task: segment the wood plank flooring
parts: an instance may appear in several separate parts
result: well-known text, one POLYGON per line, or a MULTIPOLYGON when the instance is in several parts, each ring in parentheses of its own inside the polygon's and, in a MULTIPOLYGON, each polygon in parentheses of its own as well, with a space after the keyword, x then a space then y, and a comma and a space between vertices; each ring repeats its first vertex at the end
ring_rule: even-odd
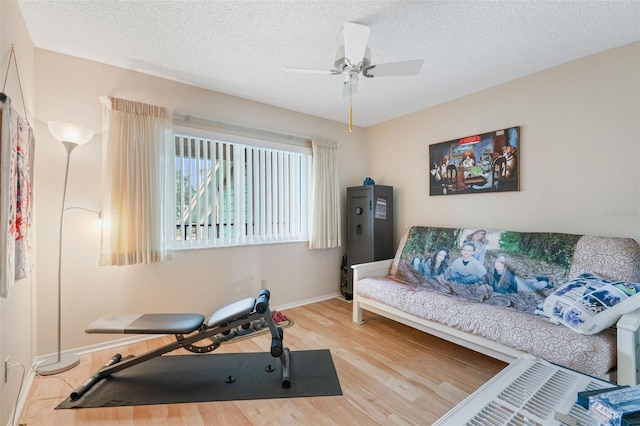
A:
MULTIPOLYGON (((343 396, 177 404, 145 406, 54 410, 57 405, 116 353, 139 354, 173 340, 173 335, 83 356, 79 366, 57 376, 36 376, 19 422, 26 426, 135 425, 183 425, 187 426, 214 425, 429 425, 505 367, 505 363, 485 356, 365 311, 365 324, 359 325, 351 321, 351 302, 335 298, 282 312, 295 323, 285 330, 284 344, 292 350, 330 349, 343 392, 343 396)), ((270 336, 263 335, 223 344, 215 353, 252 352, 270 351, 270 336)))

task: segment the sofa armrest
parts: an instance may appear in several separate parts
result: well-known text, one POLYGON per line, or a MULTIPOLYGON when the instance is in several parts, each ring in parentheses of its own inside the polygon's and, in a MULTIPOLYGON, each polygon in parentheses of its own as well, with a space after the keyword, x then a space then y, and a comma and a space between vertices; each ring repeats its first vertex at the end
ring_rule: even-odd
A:
POLYGON ((371 262, 360 264, 352 265, 353 275, 353 321, 357 323, 362 323, 362 309, 359 304, 358 287, 358 281, 365 278, 380 278, 389 276, 391 267, 394 259, 388 259, 379 261, 371 262))
POLYGON ((354 270, 354 278, 353 276, 354 286, 355 286, 358 280, 365 278, 377 278, 386 277, 389 275, 393 259, 384 260, 360 264, 352 265, 352 269, 354 270))
POLYGON ((630 313, 623 315, 617 323, 617 382, 621 385, 628 385, 633 386, 638 384, 638 362, 640 339, 640 308, 630 313))

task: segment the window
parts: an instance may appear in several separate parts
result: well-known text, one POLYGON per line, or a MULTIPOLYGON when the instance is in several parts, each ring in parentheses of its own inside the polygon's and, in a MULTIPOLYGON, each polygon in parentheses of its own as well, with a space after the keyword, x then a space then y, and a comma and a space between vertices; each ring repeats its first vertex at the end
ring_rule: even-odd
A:
POLYGON ((309 149, 295 149, 287 150, 285 145, 232 136, 212 137, 193 136, 197 131, 187 131, 175 134, 175 154, 176 176, 175 182, 176 204, 176 249, 274 243, 308 240, 308 225, 312 159, 309 149))

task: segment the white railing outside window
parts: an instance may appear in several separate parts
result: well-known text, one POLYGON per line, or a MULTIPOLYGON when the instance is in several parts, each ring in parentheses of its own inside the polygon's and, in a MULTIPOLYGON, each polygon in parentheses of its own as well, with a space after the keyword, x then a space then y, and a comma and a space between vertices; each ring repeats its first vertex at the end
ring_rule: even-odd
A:
POLYGON ((311 183, 312 155, 304 153, 183 134, 175 134, 176 174, 175 184, 176 202, 176 249, 276 243, 308 240, 310 187, 311 183))

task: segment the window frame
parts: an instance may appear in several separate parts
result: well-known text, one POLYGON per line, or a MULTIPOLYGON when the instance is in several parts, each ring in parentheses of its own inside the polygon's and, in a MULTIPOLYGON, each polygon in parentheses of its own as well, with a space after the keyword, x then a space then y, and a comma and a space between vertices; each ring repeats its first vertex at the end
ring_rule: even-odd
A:
MULTIPOLYGON (((262 231, 257 235, 248 235, 249 219, 246 215, 243 225, 244 230, 241 235, 233 238, 219 238, 222 225, 216 219, 212 219, 209 224, 205 218, 203 225, 215 230, 215 236, 211 238, 178 238, 178 234, 186 235, 192 225, 187 225, 179 217, 180 206, 176 205, 176 216, 173 246, 175 251, 196 249, 301 242, 308 242, 312 221, 312 187, 313 167, 311 143, 291 142, 284 142, 201 128, 181 125, 173 125, 172 138, 176 146, 173 162, 176 166, 176 178, 169 183, 172 193, 176 194, 176 201, 182 194, 176 184, 179 177, 178 160, 180 156, 178 149, 178 137, 184 137, 226 144, 231 147, 231 151, 237 153, 236 149, 242 150, 241 146, 261 151, 266 150, 290 153, 295 156, 300 155, 301 169, 298 185, 300 211, 297 215, 298 224, 301 228, 300 234, 266 233, 262 231)), ((230 161, 224 160, 227 176, 233 179, 233 195, 229 194, 231 182, 225 183, 228 196, 234 196, 234 205, 241 203, 243 210, 247 208, 246 199, 247 185, 245 181, 247 174, 234 171, 230 176, 230 161), (235 194, 238 184, 244 187, 243 195, 235 194)), ((291 197, 278 197, 268 188, 261 188, 260 191, 267 191, 273 202, 278 202, 278 212, 286 216, 277 222, 288 227, 291 219, 288 215, 289 210, 283 208, 289 205, 291 197), (282 224, 283 219, 288 223, 282 224)), ((275 176, 268 165, 265 173, 269 176, 266 186, 275 179, 287 186, 291 184, 285 176, 275 176)), ((268 223, 273 209, 259 215, 263 223, 273 231, 274 222, 268 223)), ((247 155, 242 151, 245 155, 243 169, 250 174, 254 171, 249 169, 247 155)), ((216 211, 229 206, 216 201, 216 211)), ((232 227, 224 231, 235 232, 238 228, 232 227)), ((255 160, 251 158, 251 169, 255 168, 255 160)), ((202 184, 202 179, 197 179, 197 185, 202 184)), ((282 169, 278 168, 276 172, 282 174, 282 169)), ((183 158, 190 154, 184 153, 183 158)), ((202 225, 196 224, 196 228, 202 225)))

